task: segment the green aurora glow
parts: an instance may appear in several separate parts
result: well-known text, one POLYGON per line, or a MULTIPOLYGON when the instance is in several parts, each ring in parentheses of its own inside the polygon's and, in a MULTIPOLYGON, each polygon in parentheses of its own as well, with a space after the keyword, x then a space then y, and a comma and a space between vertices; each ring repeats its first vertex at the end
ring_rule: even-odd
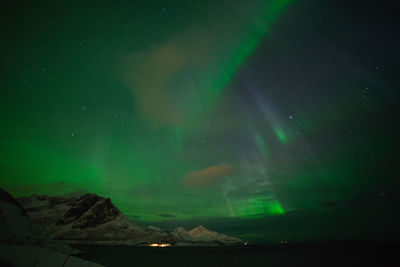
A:
MULTIPOLYGON (((365 49, 358 52, 359 41, 354 41, 352 33, 358 31, 361 39, 367 38, 358 25, 349 25, 342 37, 326 19, 340 8, 331 3, 326 7, 317 1, 262 0, 256 1, 140 1, 124 5, 101 0, 94 7, 89 3, 57 3, 8 5, 4 30, 8 40, 3 43, 1 121, 0 185, 16 197, 34 194, 61 195, 76 192, 91 192, 110 197, 118 208, 139 223, 171 227, 201 224, 254 241, 326 239, 365 238, 367 227, 343 222, 352 214, 357 222, 379 217, 389 230, 397 223, 392 212, 394 193, 392 169, 397 158, 393 143, 398 133, 396 109, 387 103, 399 96, 391 82, 391 70, 372 69, 363 61, 365 49), (352 58, 341 56, 346 48, 355 54, 352 58), (385 114, 387 124, 377 114, 385 114), (383 86, 377 81, 386 80, 383 86)), ((389 47, 380 66, 388 66, 389 47)), ((388 238, 388 232, 375 232, 377 238, 388 238)), ((350 22, 352 7, 342 20, 350 22)))

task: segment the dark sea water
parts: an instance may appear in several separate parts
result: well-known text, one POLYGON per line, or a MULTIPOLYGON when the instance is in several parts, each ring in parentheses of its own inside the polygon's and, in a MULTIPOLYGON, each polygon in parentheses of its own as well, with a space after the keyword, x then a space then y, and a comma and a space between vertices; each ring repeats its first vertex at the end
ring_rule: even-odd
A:
POLYGON ((219 247, 215 248, 207 247, 190 248, 174 247, 159 248, 147 247, 109 246, 101 246, 79 245, 73 246, 83 252, 79 257, 108 266, 203 266, 207 267, 216 266, 400 266, 399 258, 400 254, 399 244, 393 243, 315 243, 309 244, 305 244, 289 244, 284 246, 278 245, 259 245, 239 247, 219 247))

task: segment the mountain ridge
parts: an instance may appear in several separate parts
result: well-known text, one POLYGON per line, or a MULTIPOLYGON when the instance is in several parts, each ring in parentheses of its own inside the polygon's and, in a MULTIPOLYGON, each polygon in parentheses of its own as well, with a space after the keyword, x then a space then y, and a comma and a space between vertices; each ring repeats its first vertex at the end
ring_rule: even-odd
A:
POLYGON ((145 228, 138 225, 115 207, 110 198, 105 198, 92 193, 77 195, 56 196, 38 195, 34 195, 17 199, 18 203, 23 207, 25 211, 31 218, 33 222, 43 225, 48 231, 53 233, 56 239, 63 240, 68 243, 89 244, 126 245, 133 245, 144 246, 156 243, 166 243, 176 246, 228 246, 241 245, 244 243, 240 239, 216 232, 208 229, 201 225, 189 230, 179 227, 171 231, 167 231, 153 226, 149 226, 145 228))
POLYGON ((32 222, 26 210, 7 192, 0 188, 0 266, 61 266, 68 258, 68 266, 103 266, 71 255, 79 254, 79 251, 71 247, 63 241, 54 239, 54 236, 43 227, 43 225, 32 222))

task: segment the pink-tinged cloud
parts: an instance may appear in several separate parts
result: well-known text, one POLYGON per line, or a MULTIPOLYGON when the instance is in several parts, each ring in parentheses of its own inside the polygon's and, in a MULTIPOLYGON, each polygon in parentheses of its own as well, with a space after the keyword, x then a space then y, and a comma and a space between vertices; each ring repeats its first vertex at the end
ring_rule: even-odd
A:
POLYGON ((182 180, 182 184, 189 187, 207 187, 215 184, 221 181, 227 177, 227 176, 236 172, 236 169, 231 165, 226 164, 224 165, 218 165, 191 172, 184 176, 182 180))
POLYGON ((145 120, 156 125, 170 125, 174 126, 184 124, 186 114, 183 104, 186 100, 182 97, 187 89, 184 82, 180 78, 182 73, 188 69, 194 68, 198 71, 206 69, 210 65, 215 65, 215 60, 212 59, 212 47, 213 43, 211 38, 203 33, 199 32, 195 34, 190 32, 184 32, 167 40, 163 43, 140 52, 133 53, 127 58, 124 78, 133 93, 138 111, 145 120))

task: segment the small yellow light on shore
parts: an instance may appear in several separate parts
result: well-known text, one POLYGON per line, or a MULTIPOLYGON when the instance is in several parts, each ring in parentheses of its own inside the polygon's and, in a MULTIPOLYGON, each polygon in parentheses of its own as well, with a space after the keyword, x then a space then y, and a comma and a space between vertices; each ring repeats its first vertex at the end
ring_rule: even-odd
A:
POLYGON ((149 244, 149 246, 154 247, 167 247, 171 245, 168 243, 159 243, 161 244, 157 243, 151 243, 153 244, 149 244))

